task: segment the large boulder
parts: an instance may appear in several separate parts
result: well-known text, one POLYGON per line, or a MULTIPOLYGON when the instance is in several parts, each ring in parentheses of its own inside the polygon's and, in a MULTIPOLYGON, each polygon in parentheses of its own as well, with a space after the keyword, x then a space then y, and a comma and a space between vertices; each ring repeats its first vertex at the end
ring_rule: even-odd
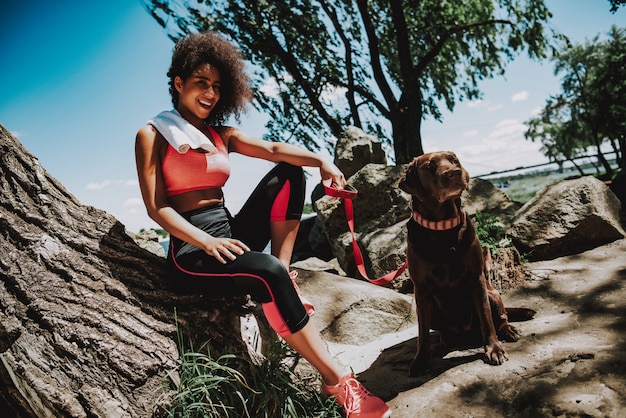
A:
MULTIPOLYGON (((410 215, 410 196, 403 192, 397 187, 398 181, 406 166, 389 166, 378 164, 369 164, 349 179, 349 184, 358 190, 358 195, 353 201, 355 229, 358 243, 362 252, 368 276, 372 278, 377 278, 400 267, 404 263, 406 246, 406 230, 403 225, 410 215)), ((358 277, 352 246, 352 237, 348 227, 343 200, 325 195, 315 203, 315 208, 329 242, 341 268, 350 276, 358 277)), ((402 280, 396 283, 401 284, 402 280)))
POLYGON ((339 137, 335 147, 335 157, 334 161, 343 173, 346 179, 349 178, 366 165, 370 163, 387 165, 387 160, 380 141, 371 135, 367 134, 357 127, 350 126, 339 137))
MULTIPOLYGON (((356 127, 350 125, 340 136, 335 146, 335 153, 334 162, 344 175, 348 179, 366 165, 371 163, 387 165, 386 157, 379 140, 356 127)), ((303 220, 296 242, 293 261, 297 261, 313 255, 324 260, 331 260, 334 256, 333 249, 324 230, 324 226, 318 218, 303 220)), ((314 204, 321 198, 325 196, 324 189, 320 182, 311 193, 311 200, 314 204)))
POLYGON ((317 269, 310 270, 311 266, 305 261, 295 263, 292 267, 299 271, 298 280, 300 288, 306 296, 316 307, 316 313, 312 318, 328 343, 350 346, 366 344, 378 338, 382 335, 396 332, 408 319, 414 313, 412 309, 412 298, 381 286, 378 286, 317 269))
POLYGON ((517 212, 522 207, 521 203, 513 201, 501 190, 496 187, 488 180, 477 178, 472 178, 469 183, 468 189, 462 193, 462 201, 464 210, 469 214, 483 213, 492 215, 498 218, 505 229, 509 228, 512 220, 517 212))
POLYGON ((609 187, 617 197, 620 201, 622 206, 622 214, 626 213, 626 171, 622 170, 611 182, 609 187))
POLYGON ((143 230, 138 233, 134 233, 130 231, 127 231, 128 235, 142 248, 149 251, 157 256, 165 258, 166 256, 165 248, 160 244, 158 235, 155 230, 149 229, 151 230, 143 230))
POLYGON ((622 227, 620 217, 621 204, 617 197, 602 181, 590 176, 586 176, 578 179, 560 182, 546 187, 520 209, 513 220, 513 224, 510 234, 515 245, 529 260, 546 260, 579 253, 622 238, 626 235, 622 227))

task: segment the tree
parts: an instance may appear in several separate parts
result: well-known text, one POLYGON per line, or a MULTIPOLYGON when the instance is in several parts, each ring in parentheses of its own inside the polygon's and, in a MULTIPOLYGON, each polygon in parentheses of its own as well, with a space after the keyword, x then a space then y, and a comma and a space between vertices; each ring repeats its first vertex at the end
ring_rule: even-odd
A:
POLYGON ((589 100, 593 102, 599 132, 602 137, 611 147, 616 155, 619 165, 622 169, 626 168, 626 126, 626 77, 626 28, 618 28, 613 25, 608 34, 608 39, 602 43, 601 47, 596 51, 599 55, 595 65, 595 76, 591 81, 589 87, 589 100))
POLYGON ((423 152, 420 129, 423 118, 430 117, 441 120, 440 103, 452 111, 457 102, 481 97, 478 81, 503 74, 507 63, 524 50, 533 58, 545 58, 554 34, 546 25, 551 15, 543 0, 468 0, 463 2, 434 0, 411 1, 389 0, 289 0, 278 2, 263 0, 202 1, 164 0, 144 0, 145 7, 174 40, 190 32, 209 30, 220 32, 235 42, 252 65, 252 83, 255 88, 255 106, 270 115, 268 139, 298 142, 313 150, 321 148, 320 138, 338 137, 349 125, 354 125, 380 138, 393 149, 396 164, 406 163, 423 152))
POLYGON ((626 106, 624 99, 626 92, 626 68, 623 64, 626 60, 626 29, 614 27, 609 31, 607 40, 600 41, 598 35, 592 40, 579 45, 571 45, 554 56, 556 75, 562 74, 562 93, 548 99, 545 107, 538 116, 527 122, 528 126, 526 137, 531 140, 541 140, 544 146, 544 154, 552 159, 559 157, 570 159, 580 154, 585 154, 590 146, 594 148, 598 159, 608 176, 612 177, 613 170, 603 153, 603 146, 608 144, 615 153, 619 167, 626 167, 624 152, 626 148, 626 106))
POLYGON ((578 129, 575 122, 571 119, 569 104, 565 101, 563 97, 558 96, 550 98, 538 117, 534 118, 528 122, 528 129, 525 134, 526 138, 534 141, 538 139, 543 143, 541 150, 548 159, 552 162, 556 162, 561 168, 563 161, 570 161, 582 176, 585 172, 576 164, 576 158, 584 155, 584 151, 589 144, 582 141, 577 133, 578 129))
POLYGON ((613 13, 617 12, 618 8, 623 5, 626 4, 626 0, 609 0, 611 5, 611 7, 610 11, 613 13))

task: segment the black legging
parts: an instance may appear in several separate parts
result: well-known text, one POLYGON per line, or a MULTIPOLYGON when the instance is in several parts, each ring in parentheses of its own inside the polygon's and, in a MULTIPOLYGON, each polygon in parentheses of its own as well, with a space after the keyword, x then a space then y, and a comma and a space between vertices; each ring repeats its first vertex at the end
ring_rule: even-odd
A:
POLYGON ((281 212, 280 219, 300 219, 304 203, 305 181, 303 168, 280 162, 264 177, 236 216, 232 217, 224 205, 220 204, 184 213, 183 217, 197 227, 214 236, 236 238, 248 245, 251 250, 224 264, 200 249, 175 237, 171 237, 168 260, 175 283, 180 289, 189 292, 199 292, 210 295, 250 294, 253 300, 261 303, 270 324, 280 335, 288 335, 301 329, 308 323, 309 318, 294 288, 288 273, 284 266, 276 257, 262 252, 270 240, 270 216, 277 211, 281 212), (280 193, 289 198, 282 203, 275 200, 280 193))

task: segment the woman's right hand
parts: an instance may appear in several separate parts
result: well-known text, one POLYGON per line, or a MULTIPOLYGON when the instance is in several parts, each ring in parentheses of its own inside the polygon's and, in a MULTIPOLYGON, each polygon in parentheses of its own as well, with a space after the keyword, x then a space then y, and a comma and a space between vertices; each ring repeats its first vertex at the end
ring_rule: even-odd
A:
POLYGON ((329 179, 331 178, 332 184, 336 185, 339 189, 343 189, 346 185, 346 181, 344 175, 337 166, 333 163, 326 161, 320 166, 320 173, 322 181, 329 179))
POLYGON ((246 251, 250 251, 249 247, 239 240, 231 238, 225 238, 209 236, 205 241, 203 247, 204 251, 209 255, 214 257, 223 264, 227 264, 227 260, 224 257, 232 261, 235 260, 237 255, 241 255, 246 251))

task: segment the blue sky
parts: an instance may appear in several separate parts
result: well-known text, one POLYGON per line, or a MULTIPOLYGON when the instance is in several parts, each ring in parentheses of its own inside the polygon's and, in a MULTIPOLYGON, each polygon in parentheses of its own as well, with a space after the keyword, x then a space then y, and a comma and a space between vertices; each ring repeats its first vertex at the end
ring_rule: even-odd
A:
MULTIPOLYGON (((43 167, 84 204, 95 206, 112 214, 132 231, 157 226, 145 214, 137 184, 133 149, 135 132, 151 117, 163 110, 171 108, 166 75, 173 45, 160 26, 151 18, 138 1, 116 0, 97 2, 72 0, 11 2, 2 0, 0 4, 0 123, 17 137, 40 161, 43 167)), ((449 148, 458 154, 471 175, 545 162, 536 145, 523 139, 524 123, 543 105, 547 97, 560 91, 560 85, 550 62, 538 63, 520 57, 509 66, 505 77, 486 81, 482 85, 484 100, 459 104, 453 114, 445 113, 443 123, 425 120, 422 132, 426 152, 449 148)), ((616 14, 610 14, 608 0, 546 0, 554 15, 552 25, 576 42, 606 34, 612 24, 626 25, 626 8, 622 7, 616 14)), ((233 175, 226 188, 227 203, 235 213, 270 164, 234 156, 233 175)), ((265 117, 252 112, 242 119, 242 129, 261 135, 265 117)), ((314 177, 309 182, 312 187, 316 181, 314 177)))

